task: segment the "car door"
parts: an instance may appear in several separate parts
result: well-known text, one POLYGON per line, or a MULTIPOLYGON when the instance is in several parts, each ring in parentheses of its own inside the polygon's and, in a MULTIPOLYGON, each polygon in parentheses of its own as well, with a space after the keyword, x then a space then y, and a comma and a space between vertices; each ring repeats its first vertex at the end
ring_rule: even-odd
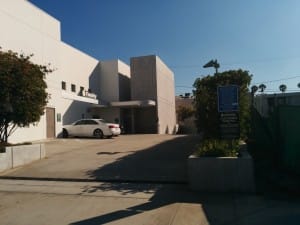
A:
POLYGON ((76 122, 75 122, 71 130, 71 131, 70 135, 75 136, 85 136, 82 134, 84 134, 83 130, 84 128, 85 122, 84 120, 80 120, 76 122))
POLYGON ((83 135, 85 136, 89 136, 89 137, 93 136, 94 130, 96 130, 98 127, 98 123, 96 121, 92 120, 85 120, 85 123, 83 127, 83 135))

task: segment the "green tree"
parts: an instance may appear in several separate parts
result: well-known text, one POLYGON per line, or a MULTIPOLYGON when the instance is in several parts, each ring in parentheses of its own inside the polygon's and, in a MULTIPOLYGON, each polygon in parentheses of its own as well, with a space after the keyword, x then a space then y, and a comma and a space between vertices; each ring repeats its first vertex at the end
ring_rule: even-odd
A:
POLYGON ((33 55, 27 56, 10 51, 4 52, 0 47, 0 143, 7 143, 8 138, 17 127, 25 127, 40 120, 40 116, 44 114, 44 109, 47 103, 48 95, 46 91, 47 86, 44 79, 46 74, 53 71, 48 66, 38 65, 31 62, 30 60, 33 55))
POLYGON ((203 131, 205 138, 219 138, 219 115, 217 107, 217 87, 227 85, 239 85, 239 113, 240 123, 241 137, 246 138, 248 134, 250 127, 250 96, 248 88, 250 84, 252 76, 246 71, 240 70, 231 70, 216 74, 212 76, 208 75, 208 76, 196 79, 194 86, 195 90, 194 91, 195 101, 194 101, 196 113, 195 112, 196 120, 196 125, 199 132, 203 131))

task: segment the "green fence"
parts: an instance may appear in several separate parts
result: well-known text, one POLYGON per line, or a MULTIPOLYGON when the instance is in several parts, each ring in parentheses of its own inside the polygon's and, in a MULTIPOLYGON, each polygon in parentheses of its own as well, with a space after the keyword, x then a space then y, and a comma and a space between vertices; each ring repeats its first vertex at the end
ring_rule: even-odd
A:
POLYGON ((300 174, 300 106, 285 106, 277 106, 273 112, 266 118, 261 117, 259 113, 254 109, 252 111, 252 139, 255 140, 255 146, 254 146, 257 155, 265 153, 272 161, 278 163, 286 168, 300 174))
POLYGON ((282 153, 283 164, 294 171, 300 173, 300 106, 282 106, 278 108, 280 133, 282 141, 281 151, 282 153))

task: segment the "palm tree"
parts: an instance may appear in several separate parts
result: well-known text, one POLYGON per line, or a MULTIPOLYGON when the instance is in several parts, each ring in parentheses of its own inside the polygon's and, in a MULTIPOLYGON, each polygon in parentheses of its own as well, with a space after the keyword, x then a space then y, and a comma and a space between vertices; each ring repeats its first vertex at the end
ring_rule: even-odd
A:
POLYGON ((286 91, 287 87, 285 84, 281 84, 279 87, 279 90, 283 93, 286 91))
POLYGON ((253 95, 257 92, 258 88, 256 85, 253 85, 251 88, 251 92, 253 95))
POLYGON ((254 86, 251 86, 251 101, 252 107, 254 104, 254 94, 257 92, 258 88, 256 85, 252 85, 254 86))
POLYGON ((266 85, 265 84, 261 84, 258 86, 258 90, 259 88, 261 93, 262 92, 263 93, 266 88, 266 85))

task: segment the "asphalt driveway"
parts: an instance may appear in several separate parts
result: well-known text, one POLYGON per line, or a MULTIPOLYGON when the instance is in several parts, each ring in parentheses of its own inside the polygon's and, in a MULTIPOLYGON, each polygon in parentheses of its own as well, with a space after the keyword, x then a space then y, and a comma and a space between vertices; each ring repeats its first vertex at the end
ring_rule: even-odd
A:
POLYGON ((143 182, 156 182, 179 183, 187 181, 186 160, 193 150, 193 146, 199 141, 199 136, 145 135, 122 135, 112 139, 58 139, 44 143, 46 144, 47 158, 23 167, 17 168, 1 174, 2 176, 22 178, 53 179, 93 180, 102 181, 120 181, 143 182))

